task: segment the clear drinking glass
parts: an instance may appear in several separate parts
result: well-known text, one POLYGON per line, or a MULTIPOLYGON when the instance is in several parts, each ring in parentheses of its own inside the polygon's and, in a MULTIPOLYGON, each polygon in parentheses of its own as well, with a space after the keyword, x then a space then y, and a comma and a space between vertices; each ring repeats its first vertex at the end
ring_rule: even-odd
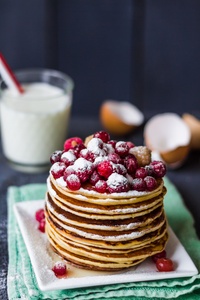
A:
POLYGON ((51 154, 56 150, 63 149, 63 144, 67 136, 68 126, 72 102, 72 97, 74 84, 72 79, 68 76, 58 71, 45 69, 30 69, 14 72, 25 91, 22 95, 15 94, 14 90, 9 90, 3 81, 0 85, 1 111, 1 132, 3 152, 10 164, 17 169, 26 172, 38 172, 46 170, 49 166, 49 159, 51 154))

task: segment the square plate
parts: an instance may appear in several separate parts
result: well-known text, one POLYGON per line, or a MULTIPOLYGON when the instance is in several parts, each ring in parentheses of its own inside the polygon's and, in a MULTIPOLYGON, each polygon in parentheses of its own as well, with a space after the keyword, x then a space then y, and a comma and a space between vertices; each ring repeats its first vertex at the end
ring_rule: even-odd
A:
POLYGON ((67 264, 68 273, 68 277, 60 279, 55 276, 52 270, 52 268, 56 261, 62 260, 58 255, 53 252, 47 239, 45 234, 38 230, 38 223, 35 219, 35 212, 39 209, 44 207, 44 200, 36 200, 34 201, 29 201, 16 203, 14 206, 14 210, 24 241, 27 248, 40 290, 44 291, 66 289, 79 288, 93 286, 115 284, 133 282, 157 280, 185 277, 189 277, 197 274, 198 271, 188 254, 170 227, 169 230, 169 240, 166 249, 168 258, 169 257, 173 260, 175 267, 175 271, 169 272, 159 272, 156 267, 151 258, 148 258, 137 266, 124 271, 114 272, 110 272, 92 271, 79 269, 67 264))

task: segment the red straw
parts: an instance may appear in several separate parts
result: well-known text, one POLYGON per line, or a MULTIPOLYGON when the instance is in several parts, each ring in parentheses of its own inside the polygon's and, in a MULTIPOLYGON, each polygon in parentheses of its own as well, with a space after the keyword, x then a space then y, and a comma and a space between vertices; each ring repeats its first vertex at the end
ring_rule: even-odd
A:
POLYGON ((8 86, 8 87, 13 88, 15 88, 21 95, 24 91, 22 87, 11 69, 6 60, 0 51, 0 72, 2 76, 2 77, 8 86))

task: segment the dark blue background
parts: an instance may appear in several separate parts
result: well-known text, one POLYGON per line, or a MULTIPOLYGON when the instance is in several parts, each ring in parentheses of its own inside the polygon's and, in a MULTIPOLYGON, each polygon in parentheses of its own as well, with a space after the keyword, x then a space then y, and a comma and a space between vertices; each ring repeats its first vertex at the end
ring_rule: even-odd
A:
POLYGON ((132 102, 144 112, 157 112, 172 111, 180 113, 185 112, 197 113, 200 109, 199 95, 200 91, 200 0, 165 0, 161 1, 155 0, 125 0, 28 0, 0 0, 0 48, 13 69, 36 67, 54 68, 65 72, 71 76, 75 82, 73 114, 97 117, 101 103, 106 99, 113 99, 132 102))

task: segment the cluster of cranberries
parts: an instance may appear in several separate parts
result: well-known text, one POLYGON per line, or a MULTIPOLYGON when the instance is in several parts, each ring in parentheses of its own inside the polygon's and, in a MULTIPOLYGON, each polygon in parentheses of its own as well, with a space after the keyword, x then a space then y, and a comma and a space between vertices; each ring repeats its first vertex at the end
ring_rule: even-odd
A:
POLYGON ((161 272, 169 272, 174 270, 174 265, 172 260, 171 259, 166 257, 167 254, 165 250, 163 250, 163 251, 152 256, 152 259, 156 265, 157 269, 161 272))
POLYGON ((110 140, 110 137, 108 133, 104 131, 99 131, 94 134, 86 145, 83 143, 82 139, 76 137, 68 139, 65 143, 63 151, 55 151, 50 158, 52 164, 51 173, 55 179, 62 177, 66 183, 67 187, 72 190, 78 190, 84 182, 89 182, 94 187, 97 192, 103 193, 107 192, 112 193, 117 193, 126 192, 130 190, 143 191, 150 191, 155 189, 157 185, 157 179, 163 177, 166 173, 166 168, 162 161, 155 161, 151 162, 147 165, 142 166, 138 162, 136 155, 132 154, 130 150, 136 146, 131 142, 127 142, 110 140))
POLYGON ((44 233, 45 231, 45 218, 44 209, 40 209, 38 210, 37 210, 35 214, 35 218, 39 223, 38 229, 42 232, 44 233))

